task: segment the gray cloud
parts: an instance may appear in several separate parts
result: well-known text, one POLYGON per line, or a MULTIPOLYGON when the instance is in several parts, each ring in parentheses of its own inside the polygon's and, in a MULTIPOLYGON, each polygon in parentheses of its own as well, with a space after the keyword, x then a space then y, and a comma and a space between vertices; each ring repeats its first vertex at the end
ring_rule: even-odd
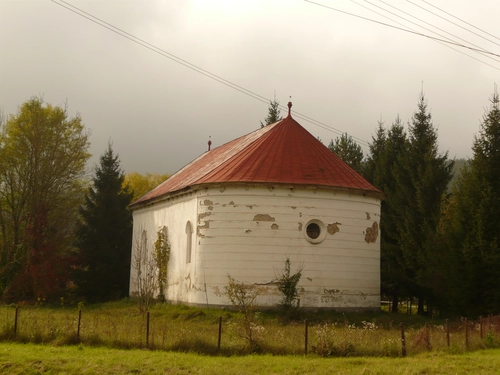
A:
MULTIPOLYGON (((204 2, 122 1, 72 1, 68 2, 167 51, 245 88, 271 99, 275 92, 281 103, 286 104, 290 95, 297 111, 368 142, 380 117, 389 125, 398 114, 407 122, 415 110, 422 83, 435 124, 439 129, 439 140, 442 150, 460 158, 470 154, 470 147, 491 94, 500 64, 462 49, 459 53, 430 40, 357 19, 303 2, 279 1, 204 2), (491 63, 497 70, 461 54, 466 53, 491 63)), ((175 171, 206 150, 209 135, 215 147, 256 129, 267 114, 267 105, 195 72, 101 27, 51 2, 32 1, 0 1, 0 44, 2 51, 0 62, 0 107, 7 113, 15 113, 20 104, 34 95, 42 94, 47 102, 61 105, 67 100, 70 114, 81 113, 85 124, 92 132, 92 149, 95 163, 111 138, 126 171, 167 173, 175 171)), ((494 1, 460 2, 441 0, 438 5, 490 31, 495 29, 500 4, 494 1)), ((497 47, 442 21, 432 19, 439 26, 497 51, 497 47)), ((337 135, 300 119, 303 126, 326 143, 337 135)), ((378 17, 351 2, 324 2, 372 18, 378 17)), ((429 21, 430 16, 403 2, 396 4, 429 21)))

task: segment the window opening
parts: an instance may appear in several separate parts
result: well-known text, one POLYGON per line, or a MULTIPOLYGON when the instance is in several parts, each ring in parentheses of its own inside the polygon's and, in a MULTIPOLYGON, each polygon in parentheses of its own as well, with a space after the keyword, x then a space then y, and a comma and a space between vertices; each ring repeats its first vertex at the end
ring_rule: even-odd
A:
POLYGON ((314 223, 311 223, 307 226, 306 231, 308 236, 312 239, 316 239, 319 237, 320 233, 320 228, 318 224, 314 223))
POLYGON ((190 221, 188 221, 186 225, 186 263, 191 263, 192 242, 192 227, 190 221))

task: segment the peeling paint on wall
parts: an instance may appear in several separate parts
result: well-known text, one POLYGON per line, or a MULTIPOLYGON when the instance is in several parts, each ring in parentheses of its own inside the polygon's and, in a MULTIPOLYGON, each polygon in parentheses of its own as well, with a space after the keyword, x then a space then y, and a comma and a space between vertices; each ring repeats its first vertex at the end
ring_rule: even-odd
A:
POLYGON ((223 186, 214 186, 194 194, 192 200, 176 197, 154 206, 154 221, 150 220, 149 209, 134 212, 134 221, 138 224, 144 224, 153 235, 159 226, 168 226, 172 240, 172 275, 169 275, 167 297, 169 301, 186 302, 196 305, 231 305, 224 294, 224 277, 229 269, 233 273, 245 265, 243 273, 232 275, 261 293, 257 299, 259 307, 276 306, 282 298, 275 284, 266 283, 274 277, 273 267, 261 267, 266 261, 273 265, 288 254, 291 247, 300 248, 299 260, 312 258, 316 267, 307 270, 300 287, 300 306, 309 308, 316 307, 336 309, 356 307, 377 309, 380 299, 378 289, 380 281, 377 273, 380 267, 379 252, 380 217, 377 213, 377 201, 374 197, 350 199, 347 193, 318 189, 316 196, 310 189, 297 188, 292 192, 289 186, 275 186, 272 192, 268 192, 268 186, 249 186, 250 194, 240 185, 232 187, 228 185, 222 195, 219 191, 223 186), (322 219, 322 230, 327 239, 323 247, 308 244, 305 240, 306 223, 316 218, 322 219), (192 240, 194 257, 191 264, 186 264, 184 247, 186 239, 184 227, 188 219, 195 227, 192 240), (356 251, 362 254, 363 262, 350 261, 356 251), (330 246, 335 250, 335 257, 325 248, 330 246), (211 268, 205 280, 204 267, 211 268), (235 246, 241 246, 241 251, 234 251, 235 246), (229 255, 221 257, 221 252, 229 255))
POLYGON ((220 287, 218 286, 213 286, 210 288, 212 288, 214 295, 218 297, 222 297, 224 294, 220 289, 220 287))
POLYGON ((375 243, 378 237, 378 223, 376 222, 374 222, 371 227, 366 228, 365 241, 368 243, 375 243))
POLYGON ((270 216, 269 214, 258 214, 254 216, 253 221, 269 221, 274 222, 275 220, 275 218, 270 216))
POLYGON ((201 233, 201 230, 205 229, 209 229, 210 225, 210 221, 208 220, 203 222, 203 225, 198 225, 197 228, 197 236, 200 237, 205 237, 205 235, 201 233))
POLYGON ((329 295, 323 295, 320 297, 321 303, 332 303, 341 299, 343 298, 339 295, 337 296, 329 295))
POLYGON ((337 222, 336 223, 328 224, 327 228, 327 232, 331 235, 333 235, 338 232, 340 231, 338 225, 341 225, 341 223, 337 222))
POLYGON ((198 215, 198 220, 200 223, 202 219, 208 216, 212 215, 212 213, 208 212, 204 213, 202 213, 198 215))
POLYGON ((324 289, 324 293, 327 294, 333 294, 338 293, 341 291, 338 289, 324 289))

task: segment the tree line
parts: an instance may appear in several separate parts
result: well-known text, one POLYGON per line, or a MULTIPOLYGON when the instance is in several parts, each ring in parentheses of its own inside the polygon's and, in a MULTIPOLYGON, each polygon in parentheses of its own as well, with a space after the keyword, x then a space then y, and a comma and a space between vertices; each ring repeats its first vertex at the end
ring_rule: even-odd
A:
MULTIPOLYGON (((448 160, 448 152, 440 152, 438 148, 438 136, 423 93, 419 97, 416 110, 406 126, 398 116, 389 127, 379 121, 369 146, 369 151, 366 158, 361 147, 352 137, 345 133, 330 142, 328 148, 385 194, 381 204, 381 289, 383 297, 391 300, 393 311, 397 311, 398 303, 403 299, 417 300, 418 314, 438 313, 444 316, 453 315, 477 316, 483 314, 498 313, 500 309, 500 242, 500 221, 498 214, 500 207, 500 103, 496 90, 490 99, 490 107, 485 113, 478 132, 473 138, 472 157, 468 160, 448 160)), ((276 100, 270 102, 268 114, 264 126, 280 120, 279 104, 276 100)))
MULTIPOLYGON (((47 104, 35 97, 22 104, 17 113, 6 118, 0 115, 0 297, 6 302, 43 299, 57 301, 61 298, 84 298, 90 301, 100 301, 128 296, 132 229, 132 219, 129 204, 166 179, 169 175, 125 174, 110 142, 90 177, 86 169, 89 158, 90 134, 85 128, 80 115, 70 118, 65 108, 47 104)), ((420 96, 416 110, 408 124, 404 124, 398 116, 390 126, 378 122, 366 157, 353 139, 345 133, 327 146, 383 192, 385 196, 381 204, 381 286, 383 295, 393 300, 395 307, 399 300, 409 298, 418 300, 418 313, 438 312, 444 315, 475 315, 499 312, 500 308, 500 291, 497 287, 500 274, 497 209, 500 205, 500 100, 495 91, 478 132, 473 140, 472 155, 452 184, 454 162, 438 150, 438 138, 424 95, 420 96)), ((279 106, 273 105, 263 126, 280 119, 279 106)))
POLYGON ((84 126, 80 115, 70 118, 65 107, 54 106, 44 103, 42 98, 34 97, 22 104, 15 115, 0 116, 0 297, 3 302, 32 301, 58 301, 62 298, 76 298, 91 301, 101 301, 128 296, 132 231, 132 217, 129 204, 169 176, 137 173, 125 174, 121 168, 119 160, 110 143, 100 159, 100 164, 94 168, 93 176, 89 176, 86 167, 89 157, 90 133, 84 126))
POLYGON ((455 168, 455 160, 448 160, 448 153, 439 151, 437 134, 424 95, 420 95, 416 110, 406 127, 398 116, 388 128, 379 122, 369 147, 369 155, 364 159, 361 147, 346 133, 330 143, 329 147, 385 194, 381 206, 381 288, 383 296, 392 300, 392 307, 395 312, 401 299, 417 299, 419 314, 431 314, 473 316, 498 312, 500 308, 500 289, 496 286, 500 279, 500 250, 498 241, 500 230, 500 220, 497 214, 500 202, 500 115, 499 96, 495 91, 490 100, 490 107, 485 113, 478 132, 473 139, 472 156, 468 161, 460 160, 461 169, 455 168))

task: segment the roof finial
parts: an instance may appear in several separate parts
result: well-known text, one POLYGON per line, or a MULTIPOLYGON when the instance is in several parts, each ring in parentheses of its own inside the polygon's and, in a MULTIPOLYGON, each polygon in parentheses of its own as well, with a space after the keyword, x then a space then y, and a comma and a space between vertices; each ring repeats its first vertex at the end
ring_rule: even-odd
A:
POLYGON ((210 141, 211 136, 209 136, 208 147, 208 151, 210 151, 212 142, 211 143, 211 139, 210 141))
POLYGON ((287 107, 288 105, 288 116, 291 116, 291 106, 292 108, 291 95, 290 97, 290 102, 289 100, 287 107))

